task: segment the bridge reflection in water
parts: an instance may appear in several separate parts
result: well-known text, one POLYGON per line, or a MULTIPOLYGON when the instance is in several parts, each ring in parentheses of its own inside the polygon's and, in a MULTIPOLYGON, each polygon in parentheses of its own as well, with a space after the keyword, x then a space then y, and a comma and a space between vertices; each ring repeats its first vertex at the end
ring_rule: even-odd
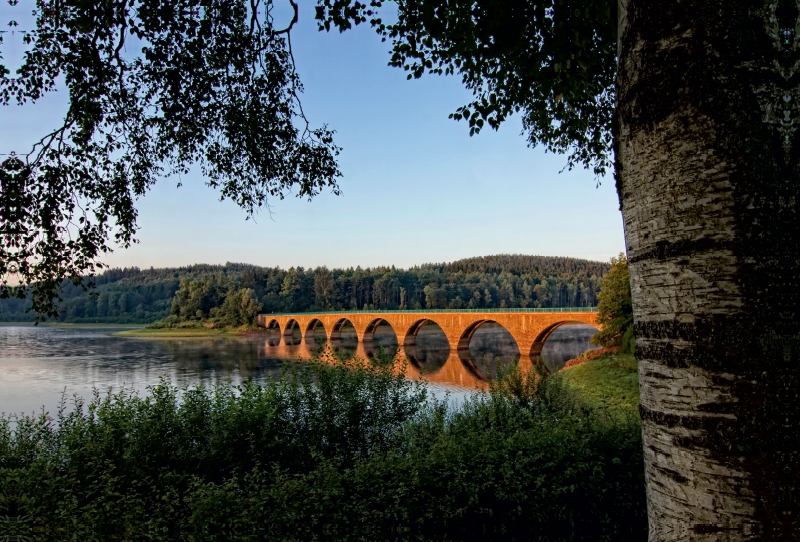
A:
MULTIPOLYGON (((259 315, 259 325, 273 332, 264 345, 268 355, 283 358, 307 358, 327 342, 346 353, 370 359, 382 348, 394 353, 394 349, 407 360, 406 375, 410 378, 424 378, 431 382, 474 388, 484 388, 497 371, 496 357, 502 363, 519 363, 524 370, 543 362, 542 353, 546 343, 556 330, 570 324, 583 324, 578 331, 586 345, 592 329, 587 326, 597 327, 596 309, 588 308, 556 309, 455 310, 409 311, 355 311, 259 315)), ((548 366, 549 370, 558 369, 557 364, 548 366)))

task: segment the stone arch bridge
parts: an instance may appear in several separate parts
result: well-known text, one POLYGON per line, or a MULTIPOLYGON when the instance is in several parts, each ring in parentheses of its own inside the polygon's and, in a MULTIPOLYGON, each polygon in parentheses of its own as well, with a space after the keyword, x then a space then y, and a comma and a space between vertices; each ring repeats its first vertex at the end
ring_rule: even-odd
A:
POLYGON ((468 351, 471 338, 480 326, 487 323, 496 323, 505 328, 515 340, 521 356, 529 356, 533 361, 539 357, 545 342, 551 333, 561 325, 569 323, 581 323, 597 326, 597 308, 575 308, 503 309, 482 309, 403 311, 352 311, 273 314, 262 314, 257 318, 260 326, 278 331, 286 344, 295 331, 300 330, 302 340, 319 333, 318 327, 323 327, 327 341, 338 340, 342 329, 349 323, 354 327, 359 343, 369 343, 379 325, 388 324, 393 330, 401 347, 411 347, 415 345, 416 335, 422 326, 429 322, 437 324, 447 337, 452 356, 457 356, 464 365, 469 367, 470 363, 468 351))

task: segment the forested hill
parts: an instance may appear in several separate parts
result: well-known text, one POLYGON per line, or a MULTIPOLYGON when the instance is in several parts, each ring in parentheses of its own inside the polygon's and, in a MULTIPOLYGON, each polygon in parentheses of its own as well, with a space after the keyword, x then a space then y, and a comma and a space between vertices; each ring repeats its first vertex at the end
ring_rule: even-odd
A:
MULTIPOLYGON (((426 264, 403 270, 392 267, 334 269, 266 268, 244 264, 206 265, 159 269, 110 269, 95 278, 95 295, 91 296, 81 288, 67 283, 63 296, 60 321, 78 323, 148 323, 168 317, 172 320, 191 320, 224 319, 226 308, 245 305, 263 312, 369 309, 479 308, 595 306, 597 302, 598 284, 610 266, 606 263, 570 258, 515 255, 500 255, 460 260, 452 263, 426 264)), ((30 321, 34 315, 25 312, 26 301, 0 299, 0 321, 30 321)))
POLYGON ((431 264, 424 264, 422 268, 434 269, 444 273, 470 273, 499 274, 504 272, 519 276, 523 275, 536 276, 560 276, 564 275, 587 276, 601 276, 607 272, 609 268, 608 263, 565 257, 555 257, 520 255, 495 255, 469 258, 449 263, 431 264))

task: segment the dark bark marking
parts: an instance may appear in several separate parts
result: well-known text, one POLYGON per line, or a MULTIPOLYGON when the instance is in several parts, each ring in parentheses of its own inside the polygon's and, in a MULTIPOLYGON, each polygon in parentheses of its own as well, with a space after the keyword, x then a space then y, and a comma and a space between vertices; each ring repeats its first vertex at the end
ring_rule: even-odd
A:
MULTIPOLYGON (((648 361, 653 369, 642 370, 640 377, 652 397, 666 398, 668 404, 643 405, 641 411, 646 433, 667 435, 675 447, 685 453, 712 453, 718 464, 746 474, 740 490, 758 497, 740 500, 755 506, 755 516, 738 527, 697 520, 690 529, 698 535, 722 535, 731 539, 800 539, 800 372, 796 353, 800 347, 800 155, 796 126, 800 126, 800 45, 796 33, 800 11, 795 0, 776 0, 775 3, 722 0, 633 0, 628 6, 628 31, 621 35, 619 121, 631 134, 652 134, 666 123, 674 141, 655 140, 661 147, 653 150, 653 157, 680 151, 680 145, 693 145, 711 153, 707 161, 687 165, 668 163, 675 170, 659 171, 657 179, 625 178, 632 174, 627 162, 620 165, 621 206, 625 213, 644 205, 638 190, 674 190, 674 203, 662 198, 654 200, 673 205, 660 215, 626 216, 626 220, 664 220, 630 243, 629 260, 640 278, 636 357, 648 361), (701 197, 722 193, 719 188, 699 184, 709 173, 697 168, 716 165, 731 188, 723 196, 732 198, 726 214, 709 215, 704 223, 703 212, 723 213, 701 197), (653 298, 654 295, 697 296, 704 301, 694 313, 670 311, 670 299, 653 298), (696 376, 721 392, 704 401, 702 389, 675 379, 696 376), (681 402, 680 394, 670 396, 670 385, 686 386, 687 393, 697 392, 698 400, 681 402), (780 43, 767 30, 765 14, 775 9, 780 43), (694 121, 703 117, 713 129, 700 133, 694 121), (714 254, 728 253, 733 264, 729 269, 714 254), (720 231, 701 231, 703 227, 719 223, 720 231), (677 227, 695 223, 698 233, 677 227)), ((656 441, 649 450, 658 456, 670 448, 656 441)), ((675 483, 681 482, 660 467, 650 466, 675 483)), ((687 473, 669 469, 688 481, 687 473)), ((734 521, 721 513, 720 521, 734 521)))
POLYGON ((629 263, 636 263, 641 261, 660 260, 664 260, 681 256, 695 256, 700 253, 732 249, 736 245, 729 241, 721 241, 718 239, 705 237, 697 239, 684 239, 672 242, 664 240, 657 241, 652 248, 644 251, 635 252, 628 257, 629 263))

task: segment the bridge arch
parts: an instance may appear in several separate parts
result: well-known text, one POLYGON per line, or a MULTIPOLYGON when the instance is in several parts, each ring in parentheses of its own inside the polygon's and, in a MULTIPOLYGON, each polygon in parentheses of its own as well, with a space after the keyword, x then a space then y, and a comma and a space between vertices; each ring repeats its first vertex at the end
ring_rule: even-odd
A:
POLYGON ((382 350, 388 355, 395 356, 400 342, 397 332, 392 322, 382 317, 376 317, 367 324, 362 337, 364 352, 368 358, 372 358, 382 350))
POLYGON ((398 343, 404 353, 407 360, 422 373, 430 374, 439 371, 445 364, 451 352, 451 344, 444 330, 438 322, 429 318, 419 318, 410 324, 404 334, 398 336, 398 343), (421 329, 427 325, 436 328, 431 337, 418 343, 418 335, 421 329), (443 344, 436 345, 437 341, 443 344), (431 341, 434 344, 426 344, 431 341))
POLYGON ((282 336, 285 344, 290 345, 294 345, 299 344, 303 337, 302 328, 298 320, 293 318, 289 319, 285 326, 282 336), (298 331, 300 336, 295 338, 295 331, 298 331))
POLYGON ((354 321, 347 317, 339 317, 332 323, 329 338, 331 347, 341 355, 348 356, 356 354, 360 337, 354 321))
POLYGON ((341 339, 341 335, 342 329, 349 325, 354 327, 354 324, 348 318, 344 317, 336 320, 331 329, 330 338, 332 340, 337 340, 341 339))
POLYGON ((548 326, 539 333, 533 343, 529 355, 532 357, 540 356, 543 348, 546 341, 555 330, 564 325, 569 324, 581 324, 582 322, 567 320, 556 322, 548 326))
POLYGON ((321 326, 324 330, 324 326, 321 320, 317 318, 312 318, 309 322, 306 327, 306 333, 308 333, 313 331, 318 327, 316 326, 321 326))
POLYGON ((492 320, 484 319, 480 319, 470 324, 461 334, 459 340, 457 349, 460 352, 468 351, 470 342, 472 337, 480 326, 486 323, 492 322, 492 320))
POLYGON ((375 339, 375 333, 382 324, 384 324, 390 328, 398 340, 398 344, 400 342, 396 331, 391 323, 385 319, 380 317, 374 319, 370 322, 366 326, 363 338, 364 341, 370 341, 375 339))
POLYGON ((266 326, 266 329, 280 329, 280 324, 278 320, 274 318, 271 318, 266 326))
MULTIPOLYGON (((519 359, 522 354, 519 342, 519 338, 514 336, 512 332, 500 322, 490 319, 478 319, 468 325, 466 329, 462 332, 458 342, 457 353, 461 362, 473 376, 481 380, 487 380, 493 376, 497 368, 493 365, 488 365, 480 360, 474 359, 470 351, 470 345, 475 335, 479 329, 488 324, 493 324, 502 330, 505 339, 509 339, 517 353, 510 356, 513 363, 518 363, 519 359)), ((497 357, 504 357, 496 355, 489 363, 492 364, 497 357)))
POLYGON ((429 324, 434 324, 441 329, 441 326, 435 321, 429 318, 421 318, 412 323, 405 332, 402 337, 398 334, 398 342, 403 346, 413 346, 416 344, 417 334, 424 325, 429 324))
POLYGON ((320 342, 324 344, 328 338, 328 334, 323 322, 318 318, 312 318, 307 325, 303 337, 310 346, 317 346, 320 342), (320 329, 322 333, 319 333, 320 329))
POLYGON ((533 363, 542 364, 549 373, 550 369, 544 363, 542 354, 548 339, 558 330, 564 326, 573 325, 589 326, 599 330, 598 325, 572 320, 562 320, 554 323, 548 326, 539 333, 531 346, 529 355, 533 363))
POLYGON ((268 332, 267 338, 266 342, 268 346, 279 346, 281 339, 281 333, 280 324, 278 320, 274 318, 271 318, 265 327, 268 332))

